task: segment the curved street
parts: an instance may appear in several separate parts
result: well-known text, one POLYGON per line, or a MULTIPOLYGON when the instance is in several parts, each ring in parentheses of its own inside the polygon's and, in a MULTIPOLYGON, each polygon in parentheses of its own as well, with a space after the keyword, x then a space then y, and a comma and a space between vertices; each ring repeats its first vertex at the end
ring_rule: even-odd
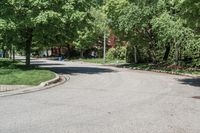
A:
POLYGON ((4 97, 0 97, 0 133, 200 133, 200 99, 191 98, 196 96, 200 96, 200 79, 180 76, 157 73, 131 70, 87 63, 73 62, 64 62, 41 60, 33 60, 32 63, 48 68, 60 74, 66 75, 70 75, 70 80, 64 84, 50 89, 24 94, 4 97))

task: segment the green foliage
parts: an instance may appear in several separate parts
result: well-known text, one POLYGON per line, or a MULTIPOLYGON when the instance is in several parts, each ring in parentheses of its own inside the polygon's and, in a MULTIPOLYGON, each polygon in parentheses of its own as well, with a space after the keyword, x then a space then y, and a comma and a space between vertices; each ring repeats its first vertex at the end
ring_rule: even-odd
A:
MULTIPOLYGON (((31 52, 27 46, 36 47, 43 47, 70 45, 74 45, 78 51, 84 51, 91 48, 99 42, 105 32, 113 34, 117 36, 119 41, 123 41, 128 43, 130 48, 127 52, 129 62, 154 62, 170 62, 175 61, 176 63, 181 62, 185 65, 199 66, 200 50, 200 38, 199 34, 200 28, 200 4, 199 0, 105 0, 83 0, 79 1, 75 0, 17 0, 0 0, 0 43, 1 47, 7 46, 8 50, 14 45, 21 49, 26 48, 26 53, 31 52)), ((116 51, 120 53, 117 49, 111 49, 108 53, 109 58, 124 58, 124 54, 120 55, 116 55, 116 51)))
MULTIPOLYGON (((200 58, 199 51, 199 37, 196 32, 199 23, 198 20, 200 19, 195 19, 195 28, 190 25, 189 16, 196 16, 200 15, 195 11, 199 10, 198 2, 194 0, 175 1, 173 0, 155 0, 151 1, 147 0, 143 1, 133 0, 118 0, 114 1, 112 0, 108 0, 105 6, 105 10, 109 19, 111 19, 113 23, 110 24, 113 33, 117 35, 121 41, 129 42, 130 48, 127 52, 128 62, 134 62, 130 60, 139 60, 139 62, 162 62, 163 59, 170 62, 168 57, 172 57, 175 62, 182 61, 187 64, 189 63, 188 59, 191 58, 193 59, 200 58), (185 12, 183 7, 187 7, 185 12), (185 5, 191 2, 191 5, 185 5), (190 8, 195 7, 192 9, 190 8)), ((194 64, 198 61, 193 60, 194 64)))
POLYGON ((127 47, 126 58, 126 62, 129 63, 133 63, 134 61, 134 54, 133 50, 134 52, 134 47, 132 45, 128 45, 127 47))
POLYGON ((107 59, 111 59, 111 60, 116 58, 116 49, 114 48, 110 48, 107 53, 106 55, 107 59))
POLYGON ((119 22, 118 19, 120 16, 121 14, 122 16, 122 9, 126 8, 128 5, 129 4, 127 0, 108 0, 103 8, 104 12, 106 13, 107 17, 111 22, 110 24, 109 22, 109 25, 112 30, 112 32, 120 37, 124 35, 123 34, 124 32, 120 30, 119 26, 119 22))
POLYGON ((95 19, 93 20, 92 20, 91 24, 95 33, 99 35, 102 35, 103 37, 104 32, 107 31, 108 31, 107 23, 106 20, 107 22, 107 17, 102 8, 92 8, 90 12, 91 12, 91 16, 95 19))
POLYGON ((107 59, 112 60, 118 59, 119 60, 125 60, 126 56, 126 49, 127 51, 126 47, 118 47, 114 48, 110 48, 107 53, 107 57, 106 55, 107 59))
POLYGON ((173 68, 174 67, 169 67, 157 65, 145 63, 140 64, 140 63, 136 64, 128 64, 118 66, 124 68, 130 68, 136 70, 154 71, 156 72, 163 73, 177 74, 180 75, 191 74, 196 76, 200 75, 200 70, 198 69, 185 68, 181 67, 180 68, 176 66, 173 68))
POLYGON ((159 38, 158 43, 159 44, 165 44, 169 43, 173 45, 178 45, 176 46, 184 48, 188 50, 190 50, 187 48, 189 48, 193 45, 191 42, 192 39, 194 39, 194 34, 193 30, 187 27, 185 27, 182 19, 177 19, 174 17, 170 15, 166 12, 165 12, 158 17, 156 17, 151 21, 152 25, 152 28, 157 34, 159 38))
POLYGON ((182 17, 187 19, 187 24, 191 27, 197 31, 197 35, 200 30, 200 18, 199 20, 200 14, 200 1, 198 0, 182 0, 184 1, 180 2, 179 7, 180 8, 182 17))
MULTIPOLYGON (((12 40, 12 44, 20 44, 20 48, 26 48, 27 58, 30 53, 29 47, 33 45, 38 46, 42 45, 43 46, 59 45, 63 45, 67 43, 71 43, 79 37, 79 32, 85 29, 89 22, 87 20, 92 19, 89 13, 91 6, 94 1, 84 0, 79 1, 75 0, 52 0, 54 1, 44 0, 4 0, 0 2, 0 29, 7 31, 12 30, 17 35, 17 39, 13 39, 15 36, 9 36, 10 32, 0 33, 2 39, 5 40, 6 37, 10 37, 6 40, 12 40), (19 42, 14 41, 19 39, 19 42)), ((6 42, 4 45, 8 45, 6 42)))
POLYGON ((86 28, 84 31, 78 31, 78 33, 79 37, 72 43, 75 44, 76 49, 80 51, 84 51, 88 49, 92 48, 93 44, 94 46, 95 40, 95 36, 93 35, 95 35, 93 31, 90 31, 90 30, 86 28))
POLYGON ((75 45, 75 47, 78 51, 83 52, 89 49, 93 48, 98 47, 98 43, 105 33, 107 33, 108 35, 109 30, 108 26, 109 20, 108 20, 106 15, 103 10, 102 7, 92 7, 90 10, 90 14, 92 18, 88 21, 88 25, 86 25, 86 26, 83 30, 79 30, 78 33, 78 37, 73 41, 73 45, 75 45))

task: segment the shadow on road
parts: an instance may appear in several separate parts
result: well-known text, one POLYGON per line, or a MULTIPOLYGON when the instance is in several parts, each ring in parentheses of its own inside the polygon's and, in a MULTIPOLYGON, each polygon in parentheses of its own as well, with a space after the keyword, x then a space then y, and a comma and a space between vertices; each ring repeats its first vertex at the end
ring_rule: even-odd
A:
POLYGON ((70 67, 63 65, 65 64, 53 63, 49 63, 45 61, 31 60, 31 64, 34 66, 42 67, 42 68, 50 70, 56 72, 54 73, 63 74, 68 74, 72 75, 77 74, 95 74, 104 73, 117 72, 111 69, 107 68, 90 67, 72 67, 68 66, 70 67))
POLYGON ((182 84, 189 85, 197 87, 200 87, 200 78, 187 78, 185 79, 179 79, 178 81, 182 83, 182 84))
POLYGON ((53 71, 59 74, 68 74, 72 75, 77 74, 95 74, 104 73, 117 72, 111 69, 105 68, 88 67, 52 67, 50 68, 46 68, 53 71))
POLYGON ((38 63, 31 63, 31 65, 36 66, 44 66, 42 67, 47 66, 60 66, 64 64, 53 63, 49 63, 43 62, 45 63, 40 62, 42 63, 36 62, 38 63))

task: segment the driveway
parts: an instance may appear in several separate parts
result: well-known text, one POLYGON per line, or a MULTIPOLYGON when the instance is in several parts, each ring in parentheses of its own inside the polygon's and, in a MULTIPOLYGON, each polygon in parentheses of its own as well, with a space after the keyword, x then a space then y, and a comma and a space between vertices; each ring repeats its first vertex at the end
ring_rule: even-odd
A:
POLYGON ((0 133, 200 133, 200 99, 191 98, 195 96, 200 96, 200 78, 193 79, 188 77, 184 77, 150 72, 136 71, 126 69, 110 67, 85 63, 75 62, 63 62, 40 60, 34 60, 31 62, 55 71, 60 74, 65 74, 70 76, 70 80, 65 84, 46 90, 19 95, 4 97, 0 97, 0 133))

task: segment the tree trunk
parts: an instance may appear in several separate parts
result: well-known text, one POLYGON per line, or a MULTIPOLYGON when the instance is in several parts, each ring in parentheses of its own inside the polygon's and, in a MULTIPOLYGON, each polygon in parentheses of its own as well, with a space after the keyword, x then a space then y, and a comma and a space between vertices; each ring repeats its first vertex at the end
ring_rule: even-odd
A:
POLYGON ((177 43, 175 46, 175 64, 178 65, 179 57, 179 49, 177 43))
POLYGON ((137 48, 138 47, 134 46, 134 63, 138 64, 136 63, 138 63, 137 52, 137 48))
POLYGON ((167 44, 166 49, 163 59, 165 61, 167 61, 170 53, 170 49, 171 49, 170 45, 168 45, 167 44))
POLYGON ((85 51, 81 50, 80 55, 81 58, 84 58, 84 52, 85 51))
POLYGON ((153 47, 153 43, 151 42, 149 42, 149 48, 147 52, 147 53, 149 57, 149 62, 151 62, 155 63, 156 61, 155 53, 153 47))
POLYGON ((13 61, 15 61, 15 48, 13 47, 12 51, 13 61))
POLYGON ((49 50, 47 48, 46 51, 47 57, 49 57, 49 50))
POLYGON ((26 58, 26 65, 29 66, 30 64, 30 58, 31 50, 32 40, 33 34, 32 36, 33 29, 28 29, 27 31, 27 35, 25 48, 26 58))
POLYGON ((62 55, 61 51, 61 47, 58 48, 59 53, 59 57, 63 56, 62 55))
POLYGON ((179 48, 179 61, 181 61, 182 57, 181 48, 179 48))
POLYGON ((67 53, 66 54, 67 58, 70 58, 71 56, 71 49, 69 44, 67 44, 67 53))
POLYGON ((12 59, 12 46, 9 50, 9 58, 12 59))
POLYGON ((29 66, 30 65, 30 61, 31 47, 31 41, 29 40, 27 41, 26 42, 25 50, 26 54, 26 65, 29 66))
POLYGON ((147 53, 149 58, 148 59, 149 62, 153 62, 153 58, 151 52, 151 50, 148 50, 147 53))

